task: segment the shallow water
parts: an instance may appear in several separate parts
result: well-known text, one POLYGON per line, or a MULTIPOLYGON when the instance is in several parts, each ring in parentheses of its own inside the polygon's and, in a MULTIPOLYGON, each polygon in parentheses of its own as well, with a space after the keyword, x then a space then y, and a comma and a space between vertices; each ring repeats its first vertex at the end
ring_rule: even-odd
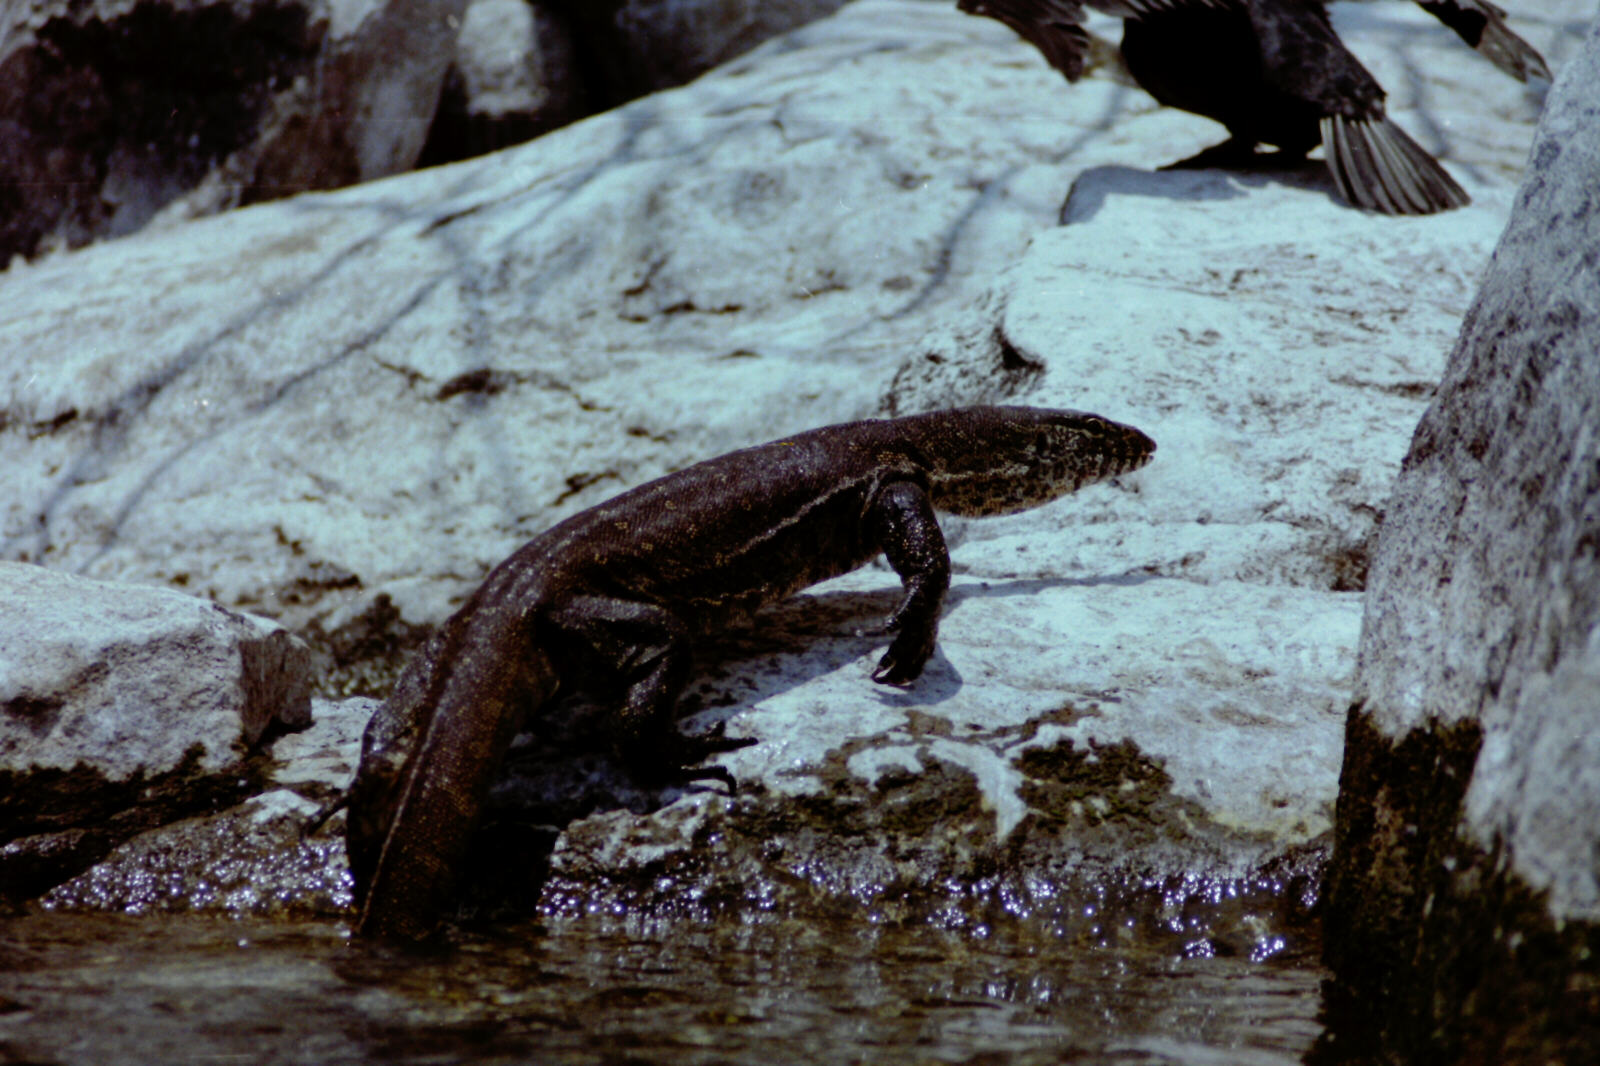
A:
POLYGON ((1292 1064, 1316 1037, 1319 970, 1312 958, 1178 958, 1126 950, 1080 949, 992 932, 988 936, 861 923, 628 923, 594 917, 458 931, 447 945, 404 950, 353 941, 340 923, 268 924, 215 918, 42 913, 0 920, 0 1063, 184 1062, 189 1063, 499 1062, 580 1063, 923 1063, 1292 1064))

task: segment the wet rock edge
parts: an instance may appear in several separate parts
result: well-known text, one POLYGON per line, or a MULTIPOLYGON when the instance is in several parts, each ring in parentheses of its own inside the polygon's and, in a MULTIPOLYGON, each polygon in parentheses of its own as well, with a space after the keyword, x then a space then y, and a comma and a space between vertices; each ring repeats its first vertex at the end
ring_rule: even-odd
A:
POLYGON ((177 767, 148 777, 142 772, 120 782, 83 763, 69 769, 0 770, 0 905, 15 905, 72 878, 105 858, 112 850, 140 834, 188 817, 225 810, 262 791, 270 760, 256 755, 212 774, 200 769, 206 750, 198 742, 190 747, 177 767))
POLYGON ((1439 1062, 1579 1062, 1600 1046, 1600 925, 1581 921, 1553 922, 1545 898, 1512 872, 1502 839, 1486 850, 1457 834, 1464 797, 1483 739, 1476 721, 1414 729, 1396 740, 1384 736, 1367 707, 1358 703, 1349 710, 1335 830, 1335 848, 1326 883, 1323 959, 1338 977, 1325 985, 1325 1033, 1308 1059, 1313 1066, 1368 1061, 1439 1062))

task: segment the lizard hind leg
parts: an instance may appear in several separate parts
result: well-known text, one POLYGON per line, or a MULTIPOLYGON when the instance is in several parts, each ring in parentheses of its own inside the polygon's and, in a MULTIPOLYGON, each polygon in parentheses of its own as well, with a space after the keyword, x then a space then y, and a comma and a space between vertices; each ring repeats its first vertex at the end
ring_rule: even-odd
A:
POLYGON ((685 736, 675 726, 677 700, 693 674, 689 628, 672 612, 648 603, 608 597, 574 597, 545 613, 543 620, 558 645, 575 650, 590 672, 608 676, 591 678, 593 689, 618 705, 606 719, 606 739, 640 782, 656 786, 714 780, 736 788, 731 773, 720 767, 691 768, 708 756, 757 743, 755 738, 725 738, 720 726, 701 738, 685 736))

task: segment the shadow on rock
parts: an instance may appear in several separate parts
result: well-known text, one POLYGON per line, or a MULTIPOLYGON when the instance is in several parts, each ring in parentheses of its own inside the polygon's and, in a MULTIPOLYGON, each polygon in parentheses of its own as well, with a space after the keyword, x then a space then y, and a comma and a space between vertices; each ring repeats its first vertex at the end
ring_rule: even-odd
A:
POLYGON ((1264 157, 1257 168, 1243 171, 1201 170, 1168 170, 1148 171, 1117 165, 1094 167, 1083 171, 1073 183, 1061 207, 1057 221, 1063 226, 1092 220, 1113 195, 1179 201, 1219 201, 1243 198, 1250 190, 1276 185, 1323 193, 1333 203, 1344 204, 1325 166, 1318 160, 1300 161, 1284 166, 1271 165, 1271 157, 1264 157))

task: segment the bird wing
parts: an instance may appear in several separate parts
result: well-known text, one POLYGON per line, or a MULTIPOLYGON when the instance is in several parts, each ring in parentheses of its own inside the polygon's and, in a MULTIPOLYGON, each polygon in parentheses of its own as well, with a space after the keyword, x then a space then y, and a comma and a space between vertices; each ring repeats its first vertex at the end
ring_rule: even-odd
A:
POLYGON ((1385 94, 1380 84, 1341 41, 1321 0, 1252 0, 1245 6, 1260 56, 1261 76, 1266 84, 1286 98, 1301 101, 1321 116, 1340 115, 1353 119, 1382 117, 1385 94))
POLYGON ((1540 53, 1507 26, 1504 19, 1507 12, 1487 0, 1417 0, 1418 5, 1453 30, 1462 40, 1485 56, 1505 73, 1524 83, 1531 75, 1549 80, 1552 74, 1540 53))
POLYGON ((1082 8, 1078 0, 958 0, 958 8, 965 13, 993 18, 1003 23, 1039 50, 1049 63, 1070 81, 1076 81, 1082 74, 1089 37, 1082 23, 1082 8))
POLYGON ((1122 18, 1136 18, 1189 7, 1243 9, 1247 0, 958 0, 959 9, 969 14, 986 16, 1002 22, 1040 51, 1049 63, 1070 81, 1076 81, 1082 73, 1090 36, 1082 24, 1084 3, 1103 13, 1122 18))
POLYGON ((1245 0, 1084 0, 1089 6, 1105 14, 1123 18, 1136 18, 1186 8, 1227 8, 1242 9, 1247 6, 1245 0))

